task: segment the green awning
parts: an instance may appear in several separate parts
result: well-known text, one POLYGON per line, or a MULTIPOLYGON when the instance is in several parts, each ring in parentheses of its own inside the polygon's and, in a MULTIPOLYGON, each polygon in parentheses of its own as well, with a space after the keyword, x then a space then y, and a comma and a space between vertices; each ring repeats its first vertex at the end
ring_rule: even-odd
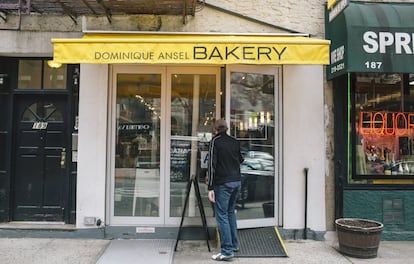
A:
POLYGON ((414 73, 414 3, 385 3, 351 2, 346 8, 329 22, 329 10, 326 11, 326 38, 331 40, 330 53, 330 64, 327 68, 327 78, 330 79, 348 72, 370 72, 393 73, 414 73))

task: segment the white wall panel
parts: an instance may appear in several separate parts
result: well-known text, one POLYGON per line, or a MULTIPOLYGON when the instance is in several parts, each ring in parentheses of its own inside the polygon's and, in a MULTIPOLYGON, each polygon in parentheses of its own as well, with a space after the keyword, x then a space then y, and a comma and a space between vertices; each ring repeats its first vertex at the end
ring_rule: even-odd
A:
POLYGON ((304 228, 305 196, 305 177, 304 168, 308 168, 308 228, 317 231, 322 231, 326 230, 325 219, 325 143, 323 91, 323 66, 300 65, 296 66, 285 65, 283 69, 283 152, 282 156, 283 168, 282 176, 284 184, 283 189, 284 194, 283 209, 284 213, 283 218, 284 228, 289 229, 304 228))
POLYGON ((78 159, 77 188, 77 214, 76 225, 78 228, 89 227, 84 225, 84 217, 97 217, 104 221, 105 211, 105 203, 106 181, 107 127, 108 75, 108 65, 101 65, 81 64, 80 77, 79 116, 78 159))

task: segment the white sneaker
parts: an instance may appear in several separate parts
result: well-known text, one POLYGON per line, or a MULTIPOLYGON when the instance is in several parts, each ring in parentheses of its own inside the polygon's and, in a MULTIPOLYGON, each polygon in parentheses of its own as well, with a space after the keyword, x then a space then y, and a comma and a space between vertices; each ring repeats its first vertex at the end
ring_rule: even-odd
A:
POLYGON ((232 255, 224 255, 220 253, 213 255, 212 258, 213 260, 220 261, 224 261, 232 259, 234 257, 233 253, 232 255))

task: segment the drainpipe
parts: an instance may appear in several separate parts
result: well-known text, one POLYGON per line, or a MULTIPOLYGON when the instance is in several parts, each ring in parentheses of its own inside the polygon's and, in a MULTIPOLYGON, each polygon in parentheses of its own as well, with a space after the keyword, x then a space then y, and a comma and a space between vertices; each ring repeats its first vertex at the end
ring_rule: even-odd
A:
POLYGON ((303 235, 305 240, 307 239, 307 208, 308 200, 307 196, 308 188, 308 174, 309 168, 304 168, 305 178, 305 200, 304 217, 304 231, 303 235))

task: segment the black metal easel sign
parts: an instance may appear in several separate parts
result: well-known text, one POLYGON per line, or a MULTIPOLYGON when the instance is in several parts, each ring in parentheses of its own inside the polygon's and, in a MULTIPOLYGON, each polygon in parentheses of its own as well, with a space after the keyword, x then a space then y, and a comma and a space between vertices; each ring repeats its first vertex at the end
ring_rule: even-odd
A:
POLYGON ((206 240, 209 252, 212 250, 210 250, 209 239, 209 235, 206 218, 199 187, 197 177, 197 176, 192 175, 194 176, 191 176, 187 184, 186 195, 184 206, 181 218, 181 221, 176 241, 174 251, 176 251, 177 250, 178 242, 180 238, 181 233, 186 210, 189 200, 191 188, 192 185, 194 185, 196 197, 199 209, 202 222, 206 237, 206 240))

